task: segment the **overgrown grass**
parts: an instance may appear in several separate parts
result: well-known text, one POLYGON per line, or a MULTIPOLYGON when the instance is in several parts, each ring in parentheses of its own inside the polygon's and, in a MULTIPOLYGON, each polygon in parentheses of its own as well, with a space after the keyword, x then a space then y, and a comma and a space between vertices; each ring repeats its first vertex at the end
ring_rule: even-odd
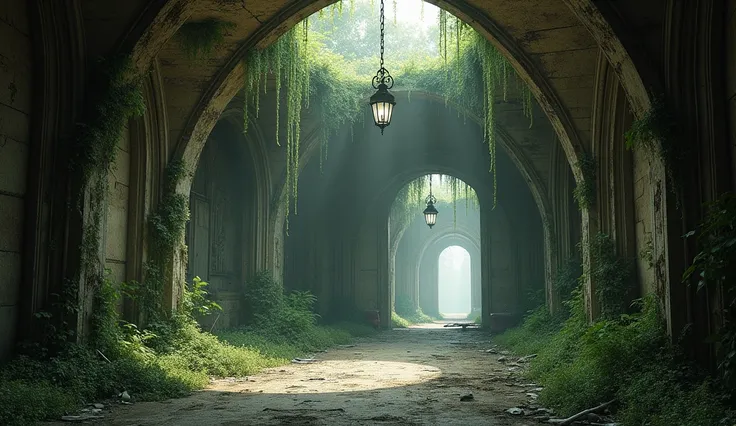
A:
MULTIPOLYGON (((294 357, 303 356, 334 345, 349 342, 353 337, 367 335, 374 332, 372 328, 358 324, 343 323, 330 326, 317 325, 315 316, 311 311, 311 304, 303 302, 314 299, 305 293, 297 297, 281 294, 279 303, 289 304, 291 312, 275 309, 268 315, 282 315, 280 320, 271 322, 274 326, 264 326, 270 317, 260 316, 260 323, 238 330, 224 331, 216 335, 203 331, 193 318, 214 305, 205 298, 205 284, 200 281, 185 293, 181 310, 167 319, 151 324, 146 330, 138 330, 135 325, 119 321, 114 311, 101 311, 113 317, 96 323, 103 331, 93 345, 68 344, 63 351, 53 356, 43 357, 20 356, 0 370, 0 425, 25 425, 45 419, 55 419, 78 408, 83 404, 114 397, 125 389, 135 401, 154 401, 185 396, 192 391, 207 386, 211 377, 243 376, 255 374, 263 369, 284 364, 294 357), (98 348, 108 358, 109 362, 97 353, 98 348)), ((261 284, 273 284, 268 276, 261 275, 261 284)), ((102 293, 112 295, 113 290, 102 293)))
POLYGON ((497 342, 520 355, 537 354, 526 374, 530 379, 538 381, 544 388, 540 395, 540 403, 556 409, 563 415, 570 415, 609 400, 616 399, 617 418, 625 425, 661 425, 702 426, 733 423, 719 423, 733 414, 716 386, 685 360, 669 341, 659 315, 657 302, 652 297, 639 302, 638 312, 615 319, 601 320, 589 325, 585 319, 581 290, 576 290, 568 303, 571 315, 566 319, 550 316, 541 308, 531 313, 520 327, 510 330, 496 338, 497 342))
POLYGON ((392 314, 392 322, 400 325, 394 325, 394 327, 405 327, 412 324, 430 323, 434 321, 434 319, 428 315, 427 316, 419 306, 415 307, 413 302, 406 295, 397 295, 394 305, 395 305, 394 311, 392 314))
POLYGON ((392 327, 395 328, 406 328, 413 324, 409 322, 409 321, 402 317, 398 314, 396 312, 392 312, 391 321, 392 319, 392 327))

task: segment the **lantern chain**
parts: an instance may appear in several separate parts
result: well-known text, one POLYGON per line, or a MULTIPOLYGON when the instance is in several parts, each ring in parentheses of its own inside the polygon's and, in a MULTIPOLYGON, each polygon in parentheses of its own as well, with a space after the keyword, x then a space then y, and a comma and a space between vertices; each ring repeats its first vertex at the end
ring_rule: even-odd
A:
POLYGON ((429 195, 426 199, 425 203, 429 204, 430 203, 435 204, 437 201, 436 197, 433 196, 432 189, 432 176, 430 173, 429 178, 429 195))
POLYGON ((381 0, 380 5, 380 67, 373 79, 372 84, 375 89, 378 89, 380 85, 385 85, 387 89, 391 89, 394 85, 394 81, 388 70, 385 69, 384 64, 384 56, 385 46, 384 42, 385 24, 385 13, 384 0, 381 0))

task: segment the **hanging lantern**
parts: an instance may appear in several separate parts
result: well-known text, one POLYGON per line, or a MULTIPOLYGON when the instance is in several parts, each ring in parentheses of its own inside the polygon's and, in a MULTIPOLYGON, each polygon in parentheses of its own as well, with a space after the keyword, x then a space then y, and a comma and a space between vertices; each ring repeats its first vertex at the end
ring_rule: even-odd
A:
POLYGON ((423 212, 425 218, 425 223, 429 226, 430 230, 436 223, 438 212, 434 205, 437 201, 436 197, 433 196, 432 191, 432 180, 430 174, 430 193, 426 200, 427 206, 423 212))
POLYGON ((427 205, 423 213, 425 217, 425 221, 427 225, 428 225, 430 229, 435 225, 438 213, 437 209, 434 206, 434 200, 428 200, 427 205))
POLYGON ((388 91, 394 86, 394 81, 389 72, 384 68, 384 1, 381 0, 380 7, 380 67, 373 79, 372 86, 377 90, 375 94, 371 96, 369 103, 371 108, 375 125, 381 129, 381 134, 383 134, 384 128, 390 124, 394 107, 396 104, 394 96, 388 91))

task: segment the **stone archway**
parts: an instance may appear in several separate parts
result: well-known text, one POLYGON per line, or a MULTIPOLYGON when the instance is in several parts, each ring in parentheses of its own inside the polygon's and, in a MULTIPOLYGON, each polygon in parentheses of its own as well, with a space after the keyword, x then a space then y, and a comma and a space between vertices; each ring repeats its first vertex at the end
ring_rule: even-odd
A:
POLYGON ((470 236, 463 232, 461 233, 446 232, 427 241, 415 259, 415 279, 413 283, 415 289, 418 305, 429 315, 437 316, 441 314, 439 307, 439 287, 438 260, 441 253, 450 246, 459 246, 466 250, 470 256, 471 268, 471 312, 482 312, 482 283, 480 238, 476 236, 470 236))

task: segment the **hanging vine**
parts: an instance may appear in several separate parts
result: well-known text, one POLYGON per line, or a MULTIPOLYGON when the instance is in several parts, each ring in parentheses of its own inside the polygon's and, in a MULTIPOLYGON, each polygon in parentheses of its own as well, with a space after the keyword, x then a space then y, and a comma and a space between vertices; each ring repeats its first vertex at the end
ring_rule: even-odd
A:
MULTIPOLYGON (((243 127, 247 134, 249 120, 259 116, 261 92, 267 93, 268 75, 273 76, 275 91, 275 143, 281 147, 282 141, 281 129, 285 128, 286 167, 284 204, 287 232, 289 214, 297 213, 299 167, 301 132, 300 124, 303 110, 314 106, 320 109, 322 127, 319 134, 320 168, 327 158, 329 137, 345 124, 356 122, 364 108, 363 102, 370 93, 370 86, 362 79, 350 74, 343 58, 327 51, 317 42, 310 41, 309 21, 305 20, 267 48, 250 52, 244 64, 246 70, 243 127), (285 92, 285 123, 282 123, 282 87, 285 92)), ((496 204, 497 184, 495 120, 494 109, 497 97, 509 98, 511 66, 499 51, 483 37, 459 19, 440 8, 439 15, 439 48, 441 57, 439 66, 429 63, 421 67, 404 67, 395 80, 407 91, 418 89, 442 95, 448 105, 451 101, 460 110, 470 112, 482 118, 483 140, 487 144, 490 160, 489 171, 493 176, 494 209, 496 204)), ((516 76, 516 87, 524 114, 532 121, 532 99, 530 89, 516 76)), ((330 6, 330 18, 342 13, 342 1, 330 6)), ((326 18, 321 11, 319 16, 326 18)))
MULTIPOLYGON (((391 222, 398 224, 395 226, 408 226, 411 222, 426 206, 425 202, 428 191, 430 175, 415 179, 408 184, 398 193, 391 210, 391 222)), ((436 185, 433 186, 433 193, 437 198, 438 202, 444 202, 453 205, 453 227, 457 225, 457 203, 464 198, 467 210, 471 203, 476 210, 479 206, 477 195, 471 186, 454 176, 442 175, 433 175, 439 180, 439 184, 433 180, 436 185)))
POLYGON ((201 59, 211 54, 217 46, 223 42, 228 31, 231 31, 238 26, 231 22, 222 21, 215 19, 205 19, 207 20, 188 22, 182 25, 176 33, 176 39, 184 52, 191 59, 201 59))

